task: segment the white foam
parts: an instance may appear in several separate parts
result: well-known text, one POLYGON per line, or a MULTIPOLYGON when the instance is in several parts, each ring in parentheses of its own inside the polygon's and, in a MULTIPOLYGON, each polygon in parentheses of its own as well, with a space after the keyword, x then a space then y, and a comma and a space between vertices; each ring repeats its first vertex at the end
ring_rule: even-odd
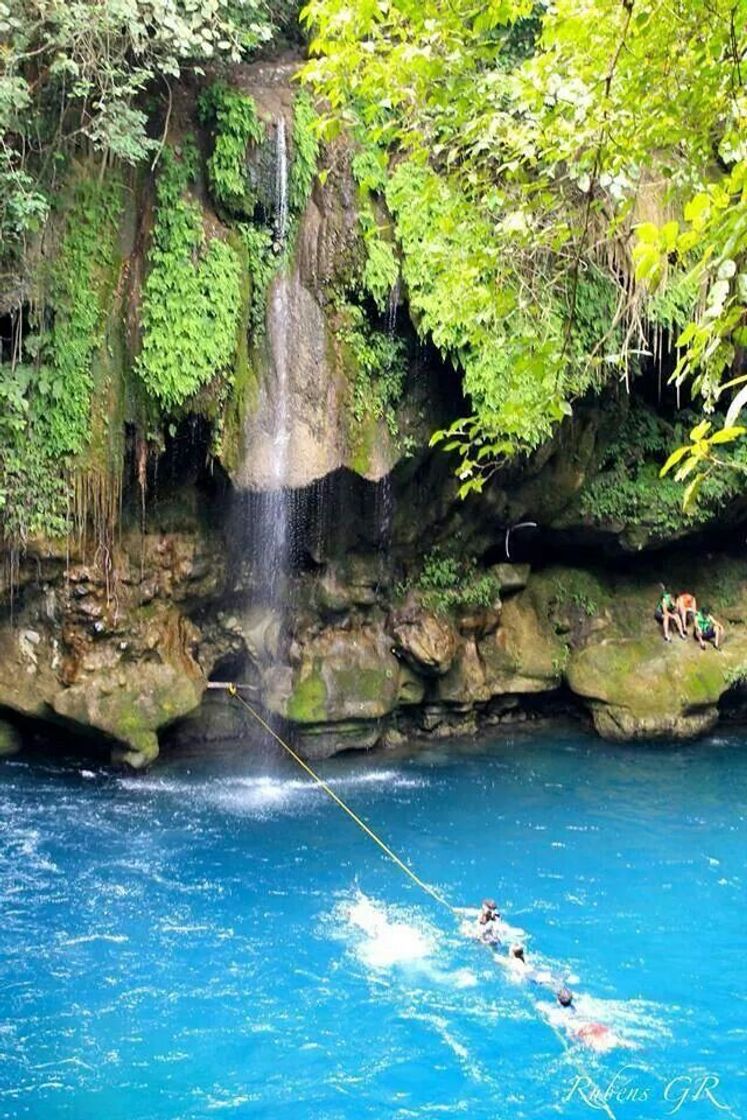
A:
POLYGON ((347 922, 364 935, 356 947, 357 956, 370 967, 379 969, 401 964, 425 961, 432 956, 434 949, 434 940, 421 929, 406 921, 390 918, 385 908, 362 894, 354 902, 348 905, 345 914, 347 922))
POLYGON ((130 939, 125 935, 98 933, 63 940, 61 944, 66 947, 99 941, 108 942, 118 944, 125 943, 130 939))
MULTIPOLYGON (((175 795, 181 800, 200 801, 207 807, 218 808, 231 813, 261 817, 278 810, 292 809, 313 799, 315 803, 326 795, 310 778, 279 778, 269 775, 253 775, 219 779, 209 782, 194 782, 155 777, 124 777, 119 779, 121 787, 135 793, 175 795)), ((332 788, 343 790, 350 788, 384 785, 391 790, 421 788, 428 783, 423 779, 404 776, 392 769, 384 769, 325 779, 332 788)))

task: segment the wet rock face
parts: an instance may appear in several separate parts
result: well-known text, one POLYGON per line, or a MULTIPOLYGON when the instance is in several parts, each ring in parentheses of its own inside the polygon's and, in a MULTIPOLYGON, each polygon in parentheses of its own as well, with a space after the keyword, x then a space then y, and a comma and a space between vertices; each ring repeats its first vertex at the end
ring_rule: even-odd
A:
POLYGON ((427 676, 442 676, 449 671, 457 651, 457 636, 449 619, 440 617, 413 604, 408 608, 393 612, 390 622, 390 627, 397 653, 403 657, 415 671, 427 676))
POLYGON ((257 408, 246 417, 244 428, 244 455, 235 476, 236 485, 246 489, 276 489, 283 485, 299 488, 337 469, 344 460, 344 445, 340 412, 344 397, 344 388, 335 377, 327 357, 331 350, 326 319, 315 298, 295 271, 292 275, 279 277, 274 281, 269 295, 267 315, 267 351, 263 365, 257 408))
MULTIPOLYGON (((0 709, 71 728, 98 730, 113 747, 113 758, 138 769, 155 759, 164 729, 181 727, 193 743, 246 734, 246 718, 223 692, 202 698, 210 673, 249 685, 249 697, 311 758, 418 737, 472 734, 482 726, 524 718, 537 697, 570 698, 589 712, 599 734, 611 739, 689 738, 711 729, 718 717, 720 700, 744 679, 747 665, 747 573, 731 562, 705 561, 692 590, 724 588, 714 611, 728 626, 723 652, 701 651, 692 636, 666 644, 652 616, 659 573, 627 575, 555 566, 536 572, 504 566, 500 605, 480 612, 468 607, 436 612, 412 590, 399 602, 394 586, 382 578, 380 555, 352 552, 295 578, 293 612, 264 604, 236 585, 226 566, 227 549, 221 537, 195 529, 125 537, 115 565, 106 578, 95 565, 52 555, 22 566, 12 617, 0 624, 0 709)), ((18 749, 19 732, 0 721, 0 751, 18 749)))
POLYGON ((95 563, 66 563, 63 557, 47 557, 43 569, 28 556, 21 574, 21 586, 14 589, 13 615, 7 614, 0 626, 0 705, 9 710, 69 727, 96 729, 117 743, 115 757, 137 768, 153 760, 158 752, 158 732, 199 705, 210 663, 199 664, 196 655, 200 634, 188 613, 213 598, 225 577, 218 548, 214 554, 198 536, 184 533, 160 533, 126 539, 111 570, 105 573, 95 563))

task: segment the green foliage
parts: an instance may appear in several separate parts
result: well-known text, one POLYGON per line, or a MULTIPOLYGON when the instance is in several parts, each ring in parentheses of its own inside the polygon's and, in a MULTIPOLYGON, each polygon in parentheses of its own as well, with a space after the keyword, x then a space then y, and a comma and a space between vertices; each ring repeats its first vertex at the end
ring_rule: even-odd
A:
POLYGON ((247 172, 247 149, 250 143, 259 144, 265 135, 265 128, 257 113, 255 102, 251 97, 220 82, 215 82, 201 94, 198 103, 201 120, 213 127, 213 150, 208 160, 208 173, 211 191, 215 199, 228 210, 240 214, 251 215, 256 203, 247 172))
POLYGON ((413 585, 418 590, 425 605, 440 614, 461 608, 491 608, 499 601, 500 581, 488 571, 480 570, 475 558, 459 558, 435 547, 425 556, 422 568, 413 585))
POLYGON ((289 179, 289 191, 288 195, 289 207, 293 214, 300 215, 303 211, 310 195, 317 169, 319 154, 319 140, 316 128, 317 115, 310 97, 305 91, 300 91, 294 100, 292 130, 292 162, 289 179))
MULTIPOLYGON (((476 208, 460 188, 424 165, 403 161, 398 165, 387 185, 386 199, 396 220, 396 233, 403 252, 403 274, 420 333, 430 337, 443 356, 452 358, 463 370, 464 387, 475 409, 474 419, 459 422, 447 432, 437 434, 435 440, 462 452, 458 475, 464 480, 463 493, 481 484, 480 464, 537 446, 551 434, 553 424, 565 414, 564 385, 564 325, 561 300, 553 296, 550 280, 533 291, 516 269, 516 256, 509 253, 489 215, 476 208)), ((584 384, 583 369, 573 370, 576 390, 584 384)))
POLYGON ((368 294, 381 314, 386 310, 393 290, 399 278, 400 270, 399 261, 395 252, 391 229, 388 239, 382 236, 383 232, 376 219, 376 212, 372 198, 373 194, 384 196, 388 178, 386 154, 378 147, 369 143, 364 145, 354 154, 351 167, 354 178, 359 188, 359 223, 366 250, 366 258, 363 270, 361 294, 368 294))
POLYGON ((69 516, 69 473, 75 458, 87 449, 91 431, 92 363, 104 340, 104 328, 116 277, 118 221, 122 204, 122 187, 118 181, 101 184, 84 179, 74 188, 66 215, 65 232, 48 281, 46 312, 39 315, 39 331, 24 338, 22 361, 13 367, 9 361, 0 367, 0 399, 3 407, 0 422, 0 509, 5 537, 21 543, 34 534, 61 535, 66 529, 69 516))
POLYGON ((674 268, 668 267, 666 281, 650 293, 646 307, 646 313, 651 322, 661 326, 675 333, 674 342, 694 315, 700 292, 700 283, 698 277, 681 267, 674 268))
POLYGON ((271 37, 270 5, 261 0, 214 0, 209 4, 176 0, 160 0, 158 4, 112 0, 26 0, 22 3, 0 0, 0 137, 0 242, 4 256, 22 247, 25 234, 37 228, 45 218, 48 200, 58 191, 59 163, 82 146, 99 153, 104 162, 113 158, 132 164, 153 156, 161 145, 154 135, 160 108, 157 97, 147 100, 144 95, 154 92, 165 98, 171 82, 178 83, 184 70, 209 60, 228 59, 236 63, 271 37))
POLYGON ((393 438, 399 438, 396 408, 402 398, 406 374, 406 352, 404 343, 401 339, 377 329, 370 324, 363 310, 354 304, 346 302, 337 307, 340 324, 336 331, 337 338, 349 349, 355 370, 352 392, 352 415, 359 424, 368 419, 384 420, 393 438))
POLYGON ((104 297, 111 294, 110 270, 115 256, 114 239, 122 203, 122 188, 118 182, 102 186, 85 180, 78 188, 68 217, 66 234, 52 272, 49 301, 54 313, 54 323, 48 339, 41 339, 40 353, 42 360, 36 383, 36 415, 31 409, 35 433, 52 455, 76 454, 84 448, 89 437, 91 394, 93 389, 92 362, 94 354, 103 342, 103 328, 107 309, 104 297))
POLYGON ((379 312, 385 312, 399 276, 399 262, 395 254, 391 243, 380 236, 377 228, 364 234, 367 252, 362 278, 364 290, 371 296, 379 312))
POLYGON ((270 231, 260 226, 244 224, 240 226, 240 233, 247 250, 247 265, 251 282, 251 295, 249 315, 249 327, 253 336, 257 337, 265 332, 265 315, 268 290, 273 277, 279 268, 278 258, 273 251, 273 239, 270 231))
POLYGON ((647 409, 639 406, 631 409, 616 441, 609 449, 601 472, 584 490, 581 499, 581 511, 597 523, 647 529, 658 538, 676 535, 684 529, 691 529, 710 520, 744 489, 743 471, 747 466, 747 449, 737 448, 730 459, 732 469, 720 475, 711 475, 704 482, 698 507, 690 505, 683 511, 683 497, 686 492, 683 478, 660 477, 660 462, 673 437, 679 439, 681 428, 672 429, 647 409))
MULTIPOLYGON (((583 389, 636 367, 646 309, 633 279, 629 247, 638 206, 648 213, 684 209, 685 231, 676 222, 639 224, 638 279, 656 284, 692 271, 709 292, 701 311, 678 339, 684 351, 677 377, 696 375, 695 386, 711 403, 737 346, 743 344, 746 289, 742 264, 747 234, 744 137, 747 112, 743 75, 747 38, 747 0, 676 0, 666 7, 641 8, 618 0, 561 0, 545 7, 526 0, 496 0, 477 11, 468 1, 372 4, 365 0, 309 0, 304 17, 316 36, 305 76, 327 99, 334 117, 354 128, 397 161, 387 192, 404 258, 403 271, 421 329, 461 368, 475 414, 435 439, 461 455, 458 471, 465 492, 476 487, 502 457, 539 444, 583 389)), ((674 321, 682 292, 650 311, 674 321)), ((375 162, 368 157, 365 171, 376 173, 375 162)))
POLYGON ((164 150, 157 185, 157 205, 151 245, 148 257, 149 269, 143 288, 142 315, 143 339, 136 369, 146 388, 165 410, 174 410, 215 377, 230 380, 241 305, 241 280, 238 253, 226 242, 216 239, 205 241, 200 207, 184 195, 195 174, 197 153, 192 143, 186 142, 179 157, 169 148, 164 150))
MULTIPOLYGON (((655 288, 662 283, 668 260, 673 256, 692 265, 687 278, 692 289, 699 288, 702 295, 691 307, 689 320, 676 341, 681 354, 672 379, 680 383, 689 377, 708 407, 713 407, 723 390, 734 386, 734 382, 723 385, 724 376, 734 363, 739 349, 747 344, 747 159, 741 134, 747 125, 747 102, 735 106, 736 124, 734 133, 729 128, 720 141, 720 148, 727 151, 726 162, 732 164, 729 173, 716 183, 709 183, 684 206, 685 229, 681 229, 678 221, 671 221, 659 228, 654 223, 643 223, 637 228, 638 242, 634 250, 637 278, 655 288)), ((740 404, 747 403, 747 395, 740 404)))
MULTIPOLYGON (((747 447, 743 444, 726 458, 719 453, 724 446, 732 444, 747 433, 747 428, 734 424, 728 413, 723 427, 711 433, 712 422, 704 419, 689 432, 689 441, 672 452, 659 473, 662 479, 676 466, 675 482, 689 480, 683 494, 682 504, 684 512, 689 512, 710 481, 712 490, 714 480, 720 472, 716 468, 725 467, 737 472, 731 479, 732 487, 726 478, 721 478, 718 487, 719 491, 732 492, 735 481, 739 489, 739 475, 742 482, 747 474, 747 447)), ((733 402, 732 409, 737 412, 733 402)))

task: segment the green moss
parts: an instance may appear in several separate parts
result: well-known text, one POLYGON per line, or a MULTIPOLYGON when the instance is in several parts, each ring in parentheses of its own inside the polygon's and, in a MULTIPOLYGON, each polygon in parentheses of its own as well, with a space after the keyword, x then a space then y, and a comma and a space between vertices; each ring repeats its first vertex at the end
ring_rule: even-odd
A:
POLYGON ((319 141, 316 130, 317 115, 310 97, 304 90, 296 95, 293 107, 292 140, 292 162, 289 181, 289 206, 294 215, 299 215, 304 209, 310 195, 316 173, 319 154, 319 141))
POLYGON ((327 690, 321 674, 321 663, 315 658, 312 672, 296 683, 292 694, 288 701, 287 708, 287 715, 290 720, 299 723, 307 723, 324 722, 327 717, 327 690))
POLYGON ((338 669, 334 673, 335 691, 344 700, 358 701, 364 703, 378 703, 391 687, 384 669, 362 668, 338 669))
POLYGON ((281 264, 281 259, 274 254, 272 234, 265 227, 249 224, 243 224, 238 228, 246 251, 245 266, 251 281, 251 298, 248 317, 248 326, 255 339, 265 333, 265 317, 268 291, 271 283, 281 264))
POLYGON ((240 264, 241 287, 240 294, 240 313, 238 318, 234 370, 227 401, 217 424, 216 441, 219 457, 228 471, 234 470, 239 466, 244 419, 248 411, 254 408, 258 399, 258 379, 249 346, 250 327, 253 298, 253 283, 251 270, 249 266, 249 252, 245 241, 240 232, 232 231, 228 239, 237 254, 240 264))
POLYGON ((376 417, 372 415, 363 419, 355 424, 350 439, 350 463, 352 468, 358 475, 365 477, 372 473, 375 452, 379 434, 378 421, 376 417))
POLYGON ((236 249, 220 239, 205 240, 200 206, 184 196, 196 173, 196 151, 192 143, 186 141, 179 156, 169 147, 163 151, 158 181, 156 214, 148 260, 150 268, 143 287, 142 313, 143 343, 137 362, 138 373, 149 394, 168 412, 180 407, 203 386, 216 379, 231 382, 236 348, 236 334, 241 312, 241 264, 236 249))
MULTIPOLYGON (((351 413, 356 424, 361 427, 372 421, 384 421, 393 439, 398 441, 399 433, 396 409, 403 397, 407 367, 405 343, 391 334, 377 329, 368 320, 362 308, 342 297, 337 304, 337 323, 335 334, 351 379, 351 413)), ((352 433, 353 443, 357 434, 352 433)))

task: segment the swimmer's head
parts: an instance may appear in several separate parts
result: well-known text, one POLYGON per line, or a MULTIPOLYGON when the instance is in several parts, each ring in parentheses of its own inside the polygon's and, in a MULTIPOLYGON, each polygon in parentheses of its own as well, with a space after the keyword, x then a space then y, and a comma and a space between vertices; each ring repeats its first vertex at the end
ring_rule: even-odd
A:
POLYGON ((495 901, 491 899, 484 899, 482 903, 482 910, 487 911, 493 912, 497 911, 497 905, 495 901))
POLYGON ((517 959, 524 963, 525 963, 524 949, 523 945, 512 945, 510 950, 510 954, 512 958, 517 959))
POLYGON ((562 1007, 571 1007, 573 1003, 573 995, 568 987, 564 986, 557 993, 557 1000, 562 1007))

